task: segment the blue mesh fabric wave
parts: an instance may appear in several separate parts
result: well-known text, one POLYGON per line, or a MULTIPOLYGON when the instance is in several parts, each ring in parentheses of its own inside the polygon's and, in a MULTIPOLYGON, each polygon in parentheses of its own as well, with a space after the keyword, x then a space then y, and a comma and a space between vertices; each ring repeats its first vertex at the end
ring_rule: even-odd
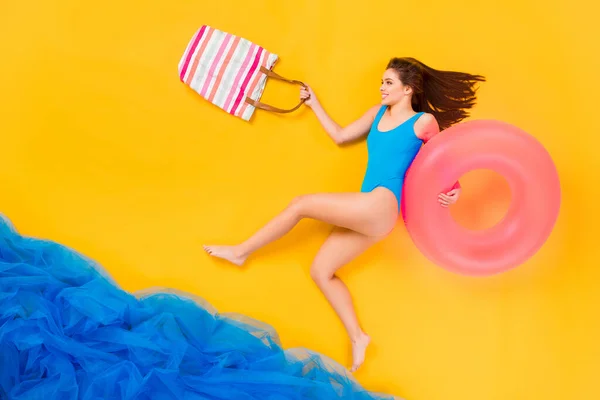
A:
POLYGON ((0 217, 0 399, 80 399, 84 400, 117 399, 155 400, 246 399, 385 399, 394 397, 366 391, 338 364, 323 356, 305 349, 282 349, 276 333, 271 327, 241 315, 218 313, 202 299, 167 289, 154 289, 133 295, 120 289, 105 271, 94 261, 58 243, 20 235, 6 218, 0 217))

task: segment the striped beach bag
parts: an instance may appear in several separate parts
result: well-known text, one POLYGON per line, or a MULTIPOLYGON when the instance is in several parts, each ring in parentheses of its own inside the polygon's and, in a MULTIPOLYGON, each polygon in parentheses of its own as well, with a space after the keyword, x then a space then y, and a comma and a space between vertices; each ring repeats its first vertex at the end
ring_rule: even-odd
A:
POLYGON ((208 101, 229 113, 246 121, 250 119, 256 108, 278 113, 288 113, 296 110, 303 104, 304 99, 292 109, 281 109, 260 102, 268 77, 290 83, 306 86, 303 82, 284 78, 271 70, 278 59, 277 55, 248 40, 214 28, 203 24, 189 42, 178 66, 180 80, 208 101))

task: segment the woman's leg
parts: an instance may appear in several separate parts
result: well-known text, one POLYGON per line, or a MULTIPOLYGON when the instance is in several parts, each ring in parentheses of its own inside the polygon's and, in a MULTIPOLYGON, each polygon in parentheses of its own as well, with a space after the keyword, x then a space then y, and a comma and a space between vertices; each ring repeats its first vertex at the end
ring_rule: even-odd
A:
POLYGON ((398 215, 397 202, 393 193, 383 188, 379 188, 369 193, 324 193, 304 195, 296 198, 281 212, 249 238, 240 244, 233 246, 223 246, 205 245, 204 249, 211 255, 225 259, 237 265, 242 265, 248 256, 253 252, 269 243, 282 237, 288 232, 303 218, 310 218, 318 220, 340 227, 352 230, 367 236, 377 237, 389 233, 395 225, 398 215))
POLYGON ((362 364, 365 358, 366 349, 369 343, 369 336, 364 333, 360 326, 349 291, 344 283, 334 274, 337 270, 348 263, 382 238, 367 236, 351 230, 336 228, 322 246, 315 258, 311 267, 311 276, 325 296, 343 323, 352 343, 352 354, 353 360, 351 369, 352 373, 362 364))

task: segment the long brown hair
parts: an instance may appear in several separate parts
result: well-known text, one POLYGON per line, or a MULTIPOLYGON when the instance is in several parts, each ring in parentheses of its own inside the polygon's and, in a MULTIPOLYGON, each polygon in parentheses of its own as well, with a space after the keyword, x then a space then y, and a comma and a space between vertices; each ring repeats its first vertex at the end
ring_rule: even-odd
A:
POLYGON ((409 86, 413 89, 412 103, 414 111, 431 113, 435 116, 441 130, 445 129, 469 116, 467 110, 475 106, 476 94, 475 83, 486 81, 483 76, 460 72, 436 70, 411 57, 396 58, 389 60, 387 68, 396 70, 402 83, 409 86))

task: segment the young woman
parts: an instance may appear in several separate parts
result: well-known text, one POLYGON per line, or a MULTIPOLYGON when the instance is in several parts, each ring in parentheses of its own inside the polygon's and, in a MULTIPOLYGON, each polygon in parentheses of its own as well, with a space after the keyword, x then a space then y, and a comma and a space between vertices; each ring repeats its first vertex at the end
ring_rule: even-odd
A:
MULTIPOLYGON (((422 145, 438 133, 468 116, 467 110, 475 104, 475 82, 485 80, 482 76, 459 72, 434 70, 413 58, 392 58, 384 71, 381 87, 381 104, 371 107, 362 117, 345 127, 338 125, 325 111, 310 87, 301 89, 300 96, 313 111, 325 130, 335 143, 339 145, 367 136, 368 164, 360 192, 307 194, 294 198, 288 206, 249 238, 239 244, 227 246, 205 245, 204 249, 209 254, 241 266, 251 253, 288 233, 302 218, 312 218, 334 225, 334 229, 315 257, 311 267, 311 276, 334 309, 344 325, 352 343, 353 364, 350 370, 354 372, 363 363, 370 338, 360 327, 347 286, 335 275, 337 270, 389 234, 396 224, 400 211, 401 192, 406 172, 422 145)), ((447 207, 457 201, 461 186, 457 183, 449 192, 438 194, 440 206, 447 207)))

